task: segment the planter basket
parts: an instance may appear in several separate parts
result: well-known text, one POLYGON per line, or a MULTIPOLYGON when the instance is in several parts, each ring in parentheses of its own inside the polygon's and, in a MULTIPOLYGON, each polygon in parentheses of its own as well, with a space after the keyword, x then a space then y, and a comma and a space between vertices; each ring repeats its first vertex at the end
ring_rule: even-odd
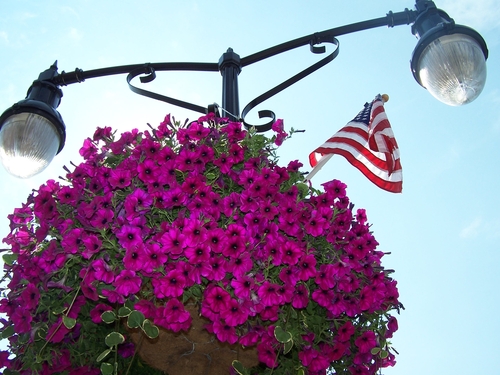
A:
POLYGON ((192 316, 192 325, 188 331, 176 333, 160 328, 160 336, 154 339, 150 339, 140 330, 134 330, 131 334, 131 338, 138 347, 138 354, 145 363, 154 368, 165 372, 169 375, 184 375, 188 373, 192 375, 217 375, 228 373, 233 361, 238 360, 247 368, 259 365, 256 347, 244 348, 239 344, 232 345, 218 341, 214 335, 206 331, 204 327, 209 321, 199 315, 197 307, 193 304, 187 304, 186 309, 192 316))

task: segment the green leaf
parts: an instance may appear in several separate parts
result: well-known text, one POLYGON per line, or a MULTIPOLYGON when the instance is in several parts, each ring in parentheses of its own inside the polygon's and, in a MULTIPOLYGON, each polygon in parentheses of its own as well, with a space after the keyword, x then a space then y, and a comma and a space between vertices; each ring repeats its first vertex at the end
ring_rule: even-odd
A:
POLYGON ((107 349, 101 353, 97 358, 96 361, 99 362, 101 361, 107 356, 111 353, 112 349, 107 349))
POLYGON ((124 342, 125 340, 124 336, 121 334, 117 332, 112 332, 105 337, 105 342, 107 346, 112 347, 116 346, 124 342))
POLYGON ((283 353, 286 354, 290 352, 293 347, 293 340, 291 340, 284 343, 284 348, 283 353))
POLYGON ((389 354, 388 351, 384 350, 383 349, 380 353, 380 357, 383 359, 387 358, 389 354))
POLYGON ((158 337, 159 335, 159 331, 158 327, 153 324, 150 320, 146 319, 145 319, 141 327, 144 332, 148 337, 152 339, 158 337))
POLYGON ((122 306, 118 311, 118 317, 122 318, 124 317, 128 317, 132 311, 131 309, 125 306, 122 306))
POLYGON ((307 185, 303 183, 297 183, 296 185, 298 189, 299 193, 301 197, 306 197, 309 193, 309 189, 308 185, 307 185))
POLYGON ((297 373, 297 375, 305 375, 304 369, 302 368, 300 368, 297 373))
POLYGON ((237 360, 233 360, 232 365, 232 366, 239 375, 248 375, 248 370, 244 367, 242 363, 237 360))
POLYGON ((112 364, 104 362, 104 363, 101 364, 100 369, 102 374, 105 375, 112 375, 113 373, 114 367, 112 364))
POLYGON ((3 375, 19 375, 19 372, 10 370, 11 369, 4 369, 3 375))
POLYGON ((63 323, 66 328, 71 330, 72 329, 75 327, 76 323, 76 319, 68 317, 69 316, 63 316, 63 323))
POLYGON ((376 355, 381 351, 380 347, 375 347, 371 349, 371 353, 372 355, 376 355))
POLYGON ((286 343, 292 340, 292 335, 288 332, 283 330, 280 326, 276 326, 274 330, 274 335, 277 341, 281 343, 286 343))
POLYGON ((18 258, 18 254, 13 254, 7 253, 2 256, 4 263, 10 266, 12 266, 17 259, 18 258))
POLYGON ((215 180, 216 176, 217 177, 214 173, 210 172, 207 172, 206 175, 205 175, 208 181, 212 181, 215 180))
POLYGON ((307 313, 311 315, 315 314, 314 313, 314 308, 313 303, 309 302, 307 307, 306 308, 307 313))
POLYGON ((192 295, 195 297, 201 297, 202 295, 202 291, 200 286, 198 285, 194 285, 191 289, 192 295))
POLYGON ((115 311, 106 311, 101 314, 101 318, 103 321, 104 322, 108 324, 112 323, 116 321, 116 314, 113 312, 115 311))
POLYGON ((9 326, 5 328, 0 335, 0 339, 6 339, 10 337, 15 334, 14 326, 9 326))
POLYGON ((64 313, 67 309, 68 308, 64 306, 60 306, 62 307, 56 308, 51 312, 55 315, 59 315, 64 313))
POLYGON ((145 319, 145 317, 143 313, 137 310, 134 310, 128 315, 127 324, 129 328, 136 328, 141 327, 145 319))

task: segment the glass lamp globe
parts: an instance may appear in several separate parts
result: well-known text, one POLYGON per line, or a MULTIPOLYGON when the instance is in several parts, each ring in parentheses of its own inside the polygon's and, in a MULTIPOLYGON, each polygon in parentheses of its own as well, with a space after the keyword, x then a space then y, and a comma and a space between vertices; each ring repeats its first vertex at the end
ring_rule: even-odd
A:
POLYGON ((415 76, 421 85, 427 89, 432 95, 442 102, 452 106, 460 106, 471 102, 477 98, 483 89, 486 81, 486 61, 485 54, 475 38, 460 33, 444 35, 430 42, 417 57, 415 76))
POLYGON ((59 133, 53 124, 46 118, 38 114, 27 112, 22 112, 8 117, 3 124, 0 130, 0 158, 2 163, 8 172, 13 175, 20 178, 28 178, 37 174, 44 170, 52 160, 59 150, 61 142, 59 133))

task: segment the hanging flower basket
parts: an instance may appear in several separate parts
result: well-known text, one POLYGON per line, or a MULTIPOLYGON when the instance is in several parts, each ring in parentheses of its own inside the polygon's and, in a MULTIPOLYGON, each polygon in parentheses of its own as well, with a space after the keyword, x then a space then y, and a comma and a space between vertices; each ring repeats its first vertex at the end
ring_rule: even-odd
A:
POLYGON ((395 365, 394 352, 388 340, 397 328, 397 319, 390 314, 400 308, 396 282, 381 265, 381 253, 362 209, 355 210, 346 195, 346 185, 336 180, 323 184, 323 190, 316 190, 304 180, 298 160, 279 167, 275 149, 287 138, 281 119, 274 124, 271 138, 242 129, 242 124, 216 118, 211 114, 187 125, 179 125, 168 116, 156 129, 142 133, 135 130, 116 136, 110 128, 98 129, 79 151, 85 161, 67 173, 62 182, 50 180, 35 191, 24 205, 9 216, 11 233, 4 239, 10 250, 4 255, 6 288, 1 292, 0 311, 8 316, 2 323, 1 337, 9 340, 9 352, 0 352, 0 366, 7 366, 3 374, 170 374, 313 374, 375 374, 380 368, 395 365))

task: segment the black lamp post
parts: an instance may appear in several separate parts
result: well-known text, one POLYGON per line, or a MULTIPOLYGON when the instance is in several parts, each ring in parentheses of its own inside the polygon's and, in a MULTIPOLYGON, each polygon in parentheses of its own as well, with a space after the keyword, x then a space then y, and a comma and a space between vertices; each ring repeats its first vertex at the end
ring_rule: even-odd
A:
MULTIPOLYGON (((41 172, 62 149, 65 141, 65 126, 60 115, 56 110, 62 96, 61 86, 83 81, 87 79, 118 74, 128 74, 127 81, 131 90, 142 95, 201 113, 215 112, 232 120, 242 121, 247 127, 252 126, 245 121, 245 117, 254 107, 332 61, 339 53, 338 36, 382 26, 412 25, 412 33, 419 39, 411 60, 411 69, 416 81, 439 100, 450 105, 461 105, 473 101, 483 89, 486 78, 486 62, 488 51, 484 39, 473 29, 456 24, 444 11, 437 9, 433 1, 416 0, 415 10, 406 10, 396 13, 390 12, 384 17, 330 29, 289 41, 242 58, 230 48, 221 57, 218 63, 150 63, 112 67, 86 71, 77 68, 74 72, 58 74, 56 63, 40 74, 28 91, 27 98, 15 104, 0 116, 0 157, 7 170, 16 177, 27 178, 41 172), (256 98, 246 105, 241 113, 239 107, 238 76, 243 67, 273 56, 308 44, 312 52, 319 54, 326 52, 323 42, 334 44, 335 48, 330 54, 304 70, 256 98), (212 105, 205 107, 189 103, 136 87, 131 84, 132 79, 139 76, 142 83, 154 81, 157 71, 219 71, 223 77, 222 106, 212 105)), ((259 111, 259 117, 271 119, 266 124, 256 126, 258 131, 268 131, 275 119, 273 111, 259 111)))

